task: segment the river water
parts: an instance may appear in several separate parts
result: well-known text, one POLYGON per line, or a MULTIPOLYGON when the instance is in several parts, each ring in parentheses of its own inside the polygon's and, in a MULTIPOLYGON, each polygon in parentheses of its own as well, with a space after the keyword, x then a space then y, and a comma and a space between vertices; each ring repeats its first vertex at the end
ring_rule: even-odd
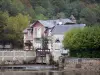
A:
POLYGON ((3 71, 5 72, 0 72, 0 75, 100 75, 100 72, 82 72, 68 71, 63 71, 65 72, 59 71, 3 71))

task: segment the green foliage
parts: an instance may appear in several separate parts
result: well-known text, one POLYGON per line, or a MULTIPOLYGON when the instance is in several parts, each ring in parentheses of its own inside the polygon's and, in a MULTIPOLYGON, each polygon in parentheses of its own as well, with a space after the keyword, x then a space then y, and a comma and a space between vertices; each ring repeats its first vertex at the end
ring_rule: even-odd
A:
POLYGON ((66 33, 63 42, 65 48, 70 48, 70 49, 77 49, 78 45, 80 45, 81 43, 75 40, 75 39, 79 39, 76 37, 76 35, 81 32, 81 29, 77 29, 78 28, 74 29, 66 33), (75 45, 74 43, 77 43, 77 45, 75 45), (74 41, 73 41, 74 40, 74 41), (78 42, 78 43, 77 42, 78 42))
MULTIPOLYGON (((82 29, 74 29, 66 33, 63 41, 64 47, 70 49, 72 54, 75 54, 72 52, 76 51, 76 53, 79 53, 75 55, 77 56, 81 56, 78 54, 82 54, 80 55, 84 57, 86 53, 84 52, 89 52, 87 54, 89 53, 90 55, 91 53, 93 57, 94 56, 96 56, 92 53, 96 52, 97 54, 97 51, 100 51, 100 35, 99 37, 100 33, 100 27, 99 26, 95 26, 91 27, 86 27, 82 29)), ((89 57, 89 55, 86 56, 88 56, 89 57)), ((91 55, 90 56, 90 57, 91 57, 91 55)))
POLYGON ((41 6, 37 6, 36 8, 35 6, 35 10, 36 14, 46 14, 46 9, 41 6))
MULTIPOLYGON (((22 38, 21 33, 23 29, 27 26, 29 22, 34 22, 36 20, 43 19, 41 20, 52 19, 63 18, 70 17, 70 15, 74 15, 77 20, 78 23, 87 23, 85 24, 90 25, 92 26, 96 24, 100 24, 100 1, 98 0, 0 0, 0 40, 13 40, 11 39, 15 40, 20 37, 21 38, 22 38), (30 15, 33 18, 28 20, 27 21, 27 17, 28 19, 30 15), (6 38, 1 38, 4 37, 6 38)), ((82 31, 80 30, 79 30, 80 32, 82 31)), ((77 33, 77 30, 76 31, 77 33)))
POLYGON ((12 29, 16 32, 20 32, 26 28, 29 23, 29 19, 31 18, 27 15, 26 16, 21 14, 18 14, 18 15, 14 17, 10 17, 7 22, 7 26, 5 26, 12 29))
POLYGON ((18 0, 1 0, 0 2, 1 10, 3 11, 7 11, 11 14, 9 15, 17 15, 18 13, 23 11, 24 7, 24 5, 18 0))
POLYGON ((48 18, 46 17, 42 14, 38 14, 36 17, 36 20, 42 20, 40 19, 45 20, 48 18))
MULTIPOLYGON (((74 15, 80 24, 81 23, 86 23, 88 25, 99 23, 100 23, 100 1, 96 0, 59 0, 61 1, 55 0, 0 0, 0 10, 3 11, 8 11, 8 13, 12 16, 14 16, 18 14, 19 13, 25 14, 29 14, 32 18, 34 22, 35 19, 38 19, 37 16, 39 17, 41 13, 42 14, 47 18, 51 19, 58 18, 65 18, 71 16, 69 15, 74 15)), ((44 20, 44 17, 43 18, 44 20)))
POLYGON ((57 14, 57 18, 65 18, 65 13, 61 12, 57 14))
POLYGON ((81 16, 80 20, 81 22, 89 25, 94 24, 97 22, 97 18, 96 13, 92 10, 88 8, 84 8, 81 12, 80 14, 81 16))
POLYGON ((48 49, 48 39, 44 37, 42 37, 42 45, 43 49, 48 49))
POLYGON ((14 17, 9 17, 7 20, 6 26, 4 27, 4 31, 3 35, 4 33, 4 38, 2 38, 2 40, 7 41, 9 41, 13 43, 13 45, 17 45, 15 46, 23 44, 22 43, 22 39, 23 41, 22 37, 23 39, 22 35, 23 37, 22 32, 25 28, 26 28, 30 21, 30 17, 27 15, 17 14, 19 15, 17 15, 14 17))
POLYGON ((0 12, 0 42, 3 36, 4 27, 6 26, 7 20, 9 18, 9 14, 6 12, 0 12))
POLYGON ((27 15, 31 16, 30 22, 34 21, 35 17, 36 18, 35 14, 36 15, 34 10, 31 8, 26 8, 24 14, 27 15))

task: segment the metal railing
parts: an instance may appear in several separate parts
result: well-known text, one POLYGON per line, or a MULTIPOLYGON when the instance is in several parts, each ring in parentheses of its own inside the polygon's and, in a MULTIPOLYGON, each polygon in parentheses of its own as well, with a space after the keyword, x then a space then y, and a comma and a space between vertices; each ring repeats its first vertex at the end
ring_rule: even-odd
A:
POLYGON ((36 56, 44 56, 45 57, 47 53, 48 55, 50 53, 50 49, 36 49, 36 56))

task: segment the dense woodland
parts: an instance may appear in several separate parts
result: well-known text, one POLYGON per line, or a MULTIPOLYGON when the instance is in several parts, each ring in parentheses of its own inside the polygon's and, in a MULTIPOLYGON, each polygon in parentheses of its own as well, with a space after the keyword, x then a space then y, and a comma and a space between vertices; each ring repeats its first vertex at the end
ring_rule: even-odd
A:
POLYGON ((63 18, 67 18, 71 16, 69 15, 74 15, 77 20, 78 23, 84 23, 88 25, 88 26, 99 25, 100 23, 100 0, 0 0, 0 39, 1 43, 5 44, 5 42, 9 42, 9 41, 13 43, 14 44, 16 44, 16 47, 22 47, 22 43, 23 39, 22 33, 23 29, 25 29, 28 25, 36 20, 40 19, 44 20, 45 19, 52 19, 63 18))

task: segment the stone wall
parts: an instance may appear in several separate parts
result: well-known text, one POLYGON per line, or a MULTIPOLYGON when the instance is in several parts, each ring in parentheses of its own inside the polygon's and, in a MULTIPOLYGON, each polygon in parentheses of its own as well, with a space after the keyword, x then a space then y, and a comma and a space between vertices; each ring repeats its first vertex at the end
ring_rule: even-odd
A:
POLYGON ((65 70, 72 70, 85 71, 100 71, 100 58, 65 58, 64 67, 65 70))
POLYGON ((26 62, 33 60, 34 60, 35 56, 36 56, 35 51, 29 51, 17 50, 7 51, 9 50, 2 51, 4 50, 0 50, 0 64, 4 63, 5 61, 7 64, 8 60, 9 62, 14 61, 22 62, 23 61, 28 61, 26 62))

